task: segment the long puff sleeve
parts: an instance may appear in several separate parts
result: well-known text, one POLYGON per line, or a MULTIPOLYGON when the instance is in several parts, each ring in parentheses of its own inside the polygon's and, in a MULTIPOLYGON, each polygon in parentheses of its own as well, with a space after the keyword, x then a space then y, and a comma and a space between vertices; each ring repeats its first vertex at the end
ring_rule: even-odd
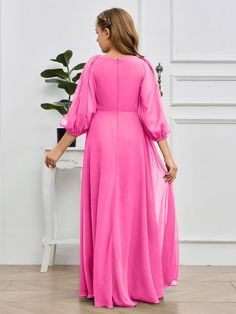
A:
POLYGON ((82 72, 75 91, 72 102, 69 109, 67 113, 60 122, 60 125, 65 128, 67 132, 76 137, 88 131, 93 115, 96 111, 97 103, 96 104, 95 85, 95 81, 93 72, 92 65, 94 61, 99 55, 95 55, 88 60, 85 65, 82 72))
POLYGON ((171 131, 164 112, 162 102, 161 96, 158 83, 155 74, 155 72, 150 62, 146 58, 142 57, 143 61, 143 75, 140 88, 138 114, 144 129, 146 133, 151 139, 155 141, 159 141, 166 138, 171 131))

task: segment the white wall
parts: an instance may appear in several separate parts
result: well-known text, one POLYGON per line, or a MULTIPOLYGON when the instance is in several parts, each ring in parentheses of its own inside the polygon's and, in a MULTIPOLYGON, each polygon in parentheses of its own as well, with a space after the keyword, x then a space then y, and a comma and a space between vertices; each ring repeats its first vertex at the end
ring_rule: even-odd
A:
MULTIPOLYGON (((236 129, 235 68, 236 54, 234 13, 236 8, 236 3, 232 0, 219 1, 203 0, 196 1, 190 0, 110 1, 46 0, 40 1, 20 0, 1 0, 1 54, 0 91, 1 95, 0 112, 1 121, 0 140, 0 229, 0 264, 40 264, 42 252, 41 240, 44 234, 44 220, 41 187, 42 170, 44 161, 43 148, 56 146, 56 130, 62 117, 55 111, 45 111, 39 105, 46 101, 54 101, 65 95, 54 86, 46 85, 40 75, 41 70, 57 65, 49 60, 67 49, 73 50, 72 65, 85 61, 92 55, 101 52, 96 40, 94 25, 96 15, 105 9, 114 6, 126 8, 133 17, 140 36, 141 52, 156 65, 160 61, 164 67, 162 86, 164 93, 163 100, 166 112, 170 119, 172 131, 169 141, 176 161, 179 167, 179 175, 174 183, 181 244, 181 264, 235 264, 236 256, 234 252, 236 237, 234 224, 235 220, 235 171, 234 162, 236 155, 235 139, 236 129), (232 239, 233 245, 226 242, 232 239)), ((59 172, 56 181, 56 201, 59 217, 59 235, 79 237, 79 172, 69 171, 59 172)), ((58 248, 56 263, 73 264, 79 263, 79 248, 75 246, 58 248)), ((77 145, 83 147, 85 136, 77 137, 77 145)))
POLYGON ((180 253, 182 264, 208 264, 213 265, 220 264, 236 265, 236 231, 235 227, 236 215, 235 177, 236 143, 235 139, 236 133, 236 64, 235 21, 234 14, 236 7, 236 2, 231 0, 222 1, 202 0, 185 0, 153 1, 143 1, 143 46, 154 62, 161 61, 164 67, 163 80, 165 94, 163 100, 170 119, 172 132, 170 139, 173 154, 179 168, 178 177, 174 183, 181 247, 180 253), (153 43, 149 45, 152 37, 153 43))
MULTIPOLYGON (((74 53, 71 63, 73 66, 80 62, 86 62, 91 55, 101 52, 96 40, 95 25, 96 15, 105 9, 118 5, 128 10, 137 23, 138 11, 138 3, 130 1, 105 1, 51 0, 47 1, 15 0, 1 0, 1 101, 1 149, 0 153, 1 163, 1 187, 0 192, 1 200, 0 223, 1 230, 0 249, 0 264, 37 264, 41 263, 42 248, 41 241, 44 234, 44 219, 41 189, 42 170, 44 161, 44 147, 54 147, 56 143, 56 130, 62 117, 57 111, 45 111, 40 106, 42 102, 59 100, 65 94, 54 86, 44 83, 44 79, 40 76, 40 72, 47 68, 61 65, 48 60, 70 48, 74 53)), ((59 218, 59 236, 79 236, 79 171, 58 171, 56 182, 56 190, 59 218)), ((79 247, 72 246, 68 247, 58 247, 56 263, 79 263, 79 247)), ((85 134, 77 139, 77 146, 84 146, 85 134)))

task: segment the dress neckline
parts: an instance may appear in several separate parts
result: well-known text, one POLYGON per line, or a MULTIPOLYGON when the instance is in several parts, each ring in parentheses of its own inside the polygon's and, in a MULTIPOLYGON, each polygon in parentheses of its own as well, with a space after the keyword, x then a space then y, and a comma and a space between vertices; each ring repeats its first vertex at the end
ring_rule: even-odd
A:
POLYGON ((138 57, 135 55, 126 55, 122 57, 114 57, 104 54, 100 55, 111 59, 118 60, 127 58, 132 57, 138 57))

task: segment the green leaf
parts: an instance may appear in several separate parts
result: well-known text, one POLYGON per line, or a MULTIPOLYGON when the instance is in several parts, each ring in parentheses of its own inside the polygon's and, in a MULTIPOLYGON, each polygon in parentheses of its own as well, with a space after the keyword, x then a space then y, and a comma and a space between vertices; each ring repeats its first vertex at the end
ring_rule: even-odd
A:
POLYGON ((73 52, 71 50, 67 50, 63 53, 59 54, 56 58, 57 59, 51 59, 49 60, 54 61, 62 64, 66 67, 68 67, 70 60, 73 54, 73 52))
POLYGON ((56 68, 58 69, 49 69, 45 70, 39 74, 41 75, 41 76, 45 78, 54 77, 59 77, 65 79, 69 79, 69 77, 68 73, 64 72, 64 70, 60 68, 56 68))
POLYGON ((53 102, 53 104, 59 107, 64 107, 65 110, 68 111, 70 106, 72 102, 71 100, 62 100, 64 99, 60 100, 59 102, 53 102))
POLYGON ((45 82, 48 83, 60 83, 65 81, 66 80, 54 79, 45 79, 45 82))
POLYGON ((71 69, 71 72, 75 70, 79 70, 83 69, 86 63, 80 63, 78 64, 71 69))
POLYGON ((67 99, 62 99, 58 102, 61 104, 64 104, 66 106, 70 106, 71 102, 71 100, 67 99))
POLYGON ((58 84, 58 88, 64 89, 69 95, 73 95, 77 86, 77 84, 73 82, 64 81, 62 82, 61 82, 58 84))
POLYGON ((53 110, 51 109, 57 110, 60 114, 64 115, 68 112, 65 107, 61 106, 63 105, 58 105, 51 103, 42 103, 41 106, 43 109, 48 110, 53 110))
POLYGON ((76 82, 80 79, 81 73, 77 73, 72 79, 73 82, 76 82))

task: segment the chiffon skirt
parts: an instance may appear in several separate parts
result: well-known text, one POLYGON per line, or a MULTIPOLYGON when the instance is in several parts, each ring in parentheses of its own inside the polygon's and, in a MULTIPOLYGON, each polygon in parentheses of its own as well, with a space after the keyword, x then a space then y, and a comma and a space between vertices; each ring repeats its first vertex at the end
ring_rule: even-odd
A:
POLYGON ((167 169, 159 156, 154 143, 146 134, 143 129, 136 111, 117 111, 96 110, 86 137, 82 175, 80 214, 80 297, 94 298, 94 305, 112 308, 114 306, 135 306, 140 301, 159 303, 159 299, 163 297, 165 287, 176 285, 178 280, 179 253, 178 242, 178 231, 175 208, 173 184, 165 181, 163 177, 167 169))

